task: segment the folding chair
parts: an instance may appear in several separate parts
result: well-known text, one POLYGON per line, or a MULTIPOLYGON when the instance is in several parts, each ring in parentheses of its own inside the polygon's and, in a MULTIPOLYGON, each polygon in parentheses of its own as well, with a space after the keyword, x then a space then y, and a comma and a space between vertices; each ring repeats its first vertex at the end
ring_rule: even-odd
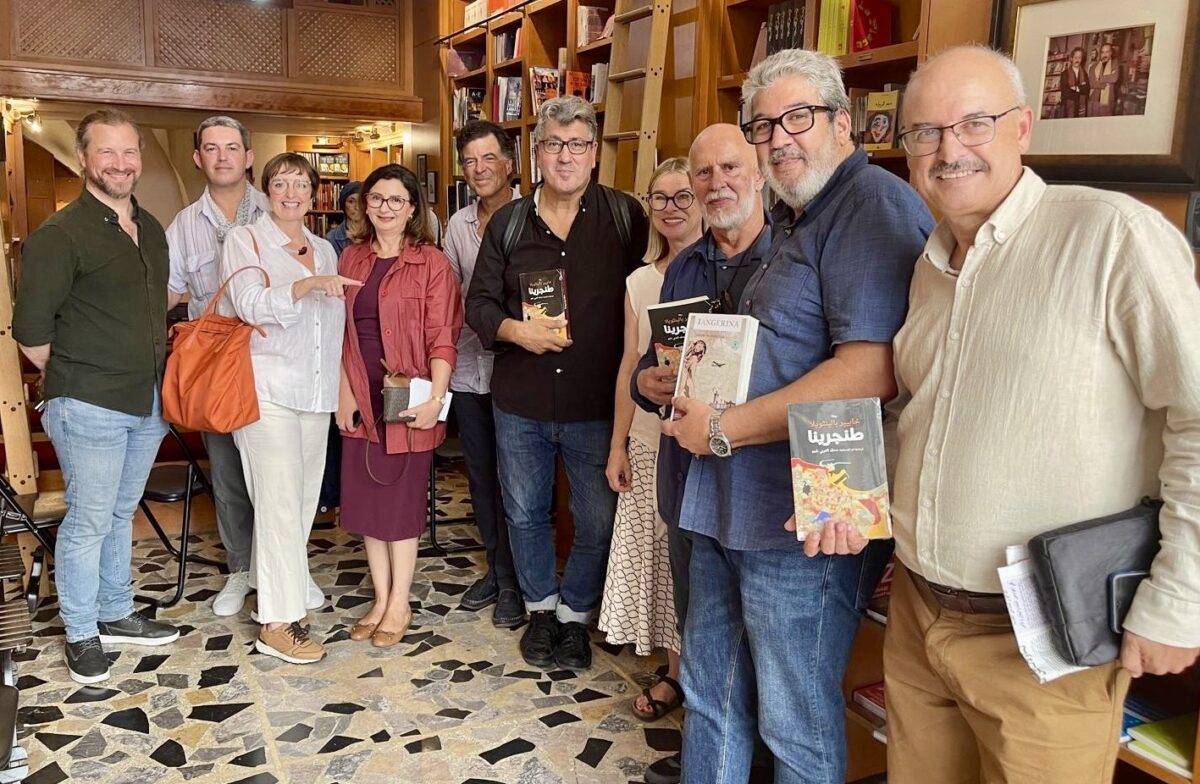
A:
POLYGON ((0 471, 0 535, 30 533, 39 543, 34 553, 24 592, 30 614, 35 611, 39 598, 41 578, 45 570, 46 560, 54 551, 53 534, 66 516, 67 509, 64 491, 37 492, 22 494, 16 492, 4 474, 0 471))
POLYGON ((453 464, 464 460, 461 444, 457 438, 447 438, 440 446, 436 448, 431 462, 428 497, 428 516, 429 546, 420 555, 425 556, 432 554, 442 556, 457 553, 484 550, 483 545, 459 545, 447 548, 438 541, 437 529, 438 525, 446 525, 474 521, 474 515, 437 519, 437 472, 439 465, 453 464))

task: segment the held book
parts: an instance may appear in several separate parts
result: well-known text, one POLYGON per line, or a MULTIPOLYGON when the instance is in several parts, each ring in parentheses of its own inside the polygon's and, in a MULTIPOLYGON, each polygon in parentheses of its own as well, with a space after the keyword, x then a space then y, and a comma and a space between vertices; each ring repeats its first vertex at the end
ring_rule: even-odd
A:
POLYGON ((746 402, 759 322, 751 316, 693 312, 689 313, 674 396, 690 398, 708 404, 716 411, 746 402))
POLYGON ((878 397, 788 405, 788 419, 791 449, 791 467, 798 539, 804 540, 808 533, 821 531, 827 522, 841 522, 856 527, 867 539, 891 538, 891 530, 881 406, 878 397))
POLYGON ((705 313, 709 311, 708 298, 703 296, 663 303, 648 306, 647 310, 651 332, 650 341, 655 350, 658 366, 678 369, 682 356, 682 351, 687 329, 689 314, 694 313, 705 313))
MULTIPOLYGON (((544 319, 568 319, 567 293, 565 272, 562 268, 537 272, 520 273, 519 277, 522 293, 522 312, 525 321, 544 319)), ((570 339, 569 323, 566 327, 556 331, 559 336, 565 339, 570 339)))

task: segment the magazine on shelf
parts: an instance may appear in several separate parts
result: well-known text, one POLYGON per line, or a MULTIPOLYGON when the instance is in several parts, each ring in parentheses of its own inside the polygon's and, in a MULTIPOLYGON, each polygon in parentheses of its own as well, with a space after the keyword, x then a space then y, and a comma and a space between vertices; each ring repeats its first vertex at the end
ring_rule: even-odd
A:
POLYGON ((685 397, 703 402, 717 411, 746 402, 759 322, 748 315, 718 314, 703 312, 693 312, 688 315, 684 344, 681 353, 674 397, 685 397))
POLYGON ((532 101, 532 110, 536 115, 544 101, 559 96, 559 71, 555 68, 539 66, 530 67, 530 83, 531 87, 530 94, 532 101))
MULTIPOLYGON (((525 321, 549 319, 569 319, 565 270, 560 269, 519 274, 522 296, 522 313, 525 321)), ((555 332, 564 339, 570 339, 570 330, 569 324, 555 332)))
POLYGON ((791 448, 791 466, 798 538, 803 539, 811 532, 820 532, 828 522, 842 522, 853 526, 868 539, 890 538, 891 532, 881 406, 878 397, 788 405, 788 420, 791 448))

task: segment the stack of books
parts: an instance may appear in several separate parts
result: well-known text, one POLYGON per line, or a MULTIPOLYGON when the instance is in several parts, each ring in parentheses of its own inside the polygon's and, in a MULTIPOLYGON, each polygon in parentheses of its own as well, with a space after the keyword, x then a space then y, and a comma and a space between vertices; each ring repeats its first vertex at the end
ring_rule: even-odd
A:
POLYGON ((1188 714, 1142 724, 1130 728, 1128 732, 1132 739, 1127 748, 1133 753, 1150 760, 1164 768, 1188 780, 1192 780, 1196 746, 1198 716, 1193 712, 1188 714))

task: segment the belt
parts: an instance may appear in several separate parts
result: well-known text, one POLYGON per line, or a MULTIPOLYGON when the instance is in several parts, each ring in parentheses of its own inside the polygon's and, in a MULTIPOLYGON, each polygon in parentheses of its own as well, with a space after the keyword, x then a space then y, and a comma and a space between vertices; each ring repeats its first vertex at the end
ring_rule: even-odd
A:
POLYGON ((942 608, 969 614, 1006 614, 1007 610, 1003 594, 982 593, 952 588, 931 582, 915 572, 908 571, 915 583, 926 588, 942 608))

